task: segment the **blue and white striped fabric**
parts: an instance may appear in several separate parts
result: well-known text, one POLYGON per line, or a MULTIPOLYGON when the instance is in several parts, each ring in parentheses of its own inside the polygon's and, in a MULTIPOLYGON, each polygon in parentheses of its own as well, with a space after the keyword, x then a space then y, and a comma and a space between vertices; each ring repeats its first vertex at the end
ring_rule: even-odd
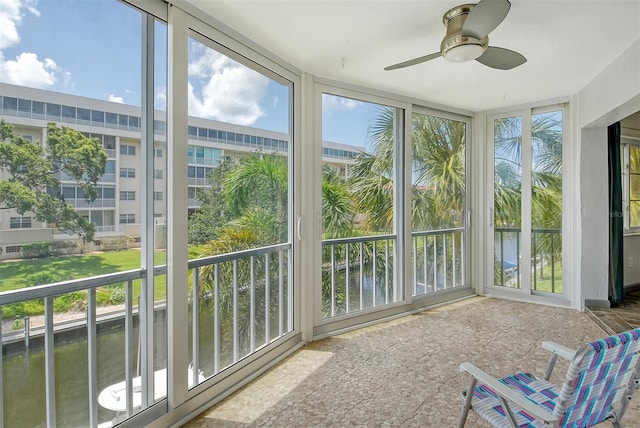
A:
MULTIPOLYGON (((545 408, 560 418, 560 427, 589 427, 607 420, 619 420, 626 409, 623 397, 632 395, 634 391, 634 379, 640 378, 640 329, 634 329, 624 333, 595 341, 580 347, 571 362, 562 389, 547 381, 539 379, 529 373, 520 373, 500 379, 500 382, 524 395, 533 402, 545 408)), ((496 427, 507 427, 511 426, 503 408, 493 390, 485 385, 479 385, 474 390, 472 408, 476 413, 496 427)), ((510 403, 510 407, 520 427, 530 428, 544 426, 541 422, 535 421, 533 417, 510 403)))

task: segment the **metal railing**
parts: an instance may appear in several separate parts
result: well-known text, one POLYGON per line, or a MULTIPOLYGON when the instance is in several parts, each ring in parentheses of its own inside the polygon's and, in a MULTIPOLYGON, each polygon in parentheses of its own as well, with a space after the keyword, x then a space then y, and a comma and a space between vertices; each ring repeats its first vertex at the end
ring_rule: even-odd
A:
MULTIPOLYGON (((98 373, 98 327, 107 316, 98 314, 97 294, 106 289, 121 288, 124 300, 119 308, 109 313, 108 319, 118 319, 118 328, 124 333, 124 377, 121 391, 122 413, 117 416, 124 419, 142 410, 146 402, 150 405, 164 397, 149 372, 145 358, 140 358, 140 331, 153 329, 155 314, 144 314, 144 308, 148 307, 144 299, 153 293, 140 293, 140 302, 134 301, 138 280, 145 287, 147 272, 142 268, 127 271, 13 290, 0 293, 0 324, 3 308, 31 301, 42 301, 44 309, 44 326, 25 329, 31 337, 43 335, 44 384, 45 394, 44 425, 56 427, 56 420, 64 420, 58 415, 61 385, 65 383, 65 377, 87 376, 87 394, 77 393, 87 398, 88 421, 77 421, 79 425, 95 427, 103 421, 98 420, 99 388, 105 388, 105 373, 98 373), (86 342, 88 368, 76 367, 73 373, 56 373, 56 361, 65 342, 56 336, 71 328, 87 333, 85 338, 74 336, 74 353, 86 342), (69 322, 60 322, 59 315, 54 313, 54 300, 66 294, 83 292, 85 312, 74 319, 71 327, 69 322), (134 368, 137 360, 140 377, 134 368), (134 394, 143 394, 134 401, 134 394), (137 339, 134 330, 139 326, 137 339), (141 311, 137 323, 138 307, 141 311)), ((291 244, 286 243, 192 260, 188 262, 190 294, 191 365, 189 387, 193 387, 293 330, 293 306, 289 262, 291 244)), ((29 338, 4 334, 2 342, 7 343, 29 338)), ((154 277, 166 274, 166 265, 154 267, 154 277)), ((3 370, 0 370, 0 392, 7 393, 8 384, 3 385, 3 370)), ((0 422, 5 418, 5 409, 0 399, 0 422)), ((156 302, 156 311, 165 309, 165 302, 156 302)), ((156 356, 155 366, 162 363, 162 356, 156 356)), ((105 414, 101 409, 101 419, 105 414)), ((38 384, 34 388, 42 389, 38 384)))
MULTIPOLYGON (((94 427, 98 425, 98 407, 97 338, 96 291, 99 287, 125 283, 124 319, 125 339, 125 383, 130 386, 126 392, 126 415, 131 416, 134 410, 132 396, 134 339, 133 338, 133 281, 145 278, 146 273, 142 268, 122 272, 19 289, 0 293, 0 322, 2 315, 1 309, 5 306, 40 299, 44 300, 44 343, 45 391, 46 427, 56 427, 56 399, 55 348, 54 334, 64 328, 54 322, 54 297, 85 290, 87 294, 85 326, 87 333, 87 358, 89 426, 94 427)), ((5 415, 0 401, 0 416, 5 415)), ((2 371, 0 371, 0 387, 2 387, 2 371)), ((72 375, 77 376, 80 372, 80 368, 72 375)), ((141 393, 146 394, 147 389, 143 387, 141 393)), ((143 385, 148 380, 143 376, 143 385)), ((37 329, 31 328, 33 334, 37 329)), ((164 266, 157 269, 163 270, 164 266)))
POLYGON ((395 257, 394 248, 396 240, 396 235, 381 235, 375 236, 332 239, 323 240, 322 297, 323 318, 333 317, 384 305, 401 298, 394 289, 393 270, 395 257))
MULTIPOLYGON (((562 281, 557 270, 557 264, 562 262, 562 229, 533 228, 531 240, 531 257, 532 261, 531 278, 531 290, 555 293, 562 293, 562 281)), ((517 288, 521 287, 521 228, 495 227, 495 272, 494 279, 495 285, 517 288)))
POLYGON ((291 331, 293 327, 292 284, 289 278, 288 264, 290 244, 286 243, 197 259, 189 262, 191 293, 191 351, 192 373, 191 386, 195 386, 291 331), (202 335, 204 325, 212 330, 202 335))
POLYGON ((464 227, 412 232, 412 250, 413 296, 421 295, 466 285, 465 276, 464 227))

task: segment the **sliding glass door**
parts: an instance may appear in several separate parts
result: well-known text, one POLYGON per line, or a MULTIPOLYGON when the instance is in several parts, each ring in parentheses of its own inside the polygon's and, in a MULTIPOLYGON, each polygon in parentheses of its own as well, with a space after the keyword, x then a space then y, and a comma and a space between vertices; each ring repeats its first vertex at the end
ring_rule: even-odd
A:
POLYGON ((547 108, 524 111, 517 114, 493 117, 488 122, 490 168, 493 174, 490 198, 488 202, 488 226, 493 245, 492 260, 487 261, 491 267, 489 280, 494 289, 509 289, 526 294, 562 295, 564 291, 562 280, 562 165, 565 112, 564 105, 547 108))

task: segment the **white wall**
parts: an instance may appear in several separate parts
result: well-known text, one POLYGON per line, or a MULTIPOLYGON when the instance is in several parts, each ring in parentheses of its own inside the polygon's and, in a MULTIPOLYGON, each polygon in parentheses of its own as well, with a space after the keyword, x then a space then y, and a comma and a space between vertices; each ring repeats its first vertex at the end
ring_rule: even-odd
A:
POLYGON ((578 114, 578 128, 591 127, 605 127, 630 115, 639 110, 640 102, 640 37, 616 59, 610 64, 585 87, 578 94, 579 109, 578 114))
POLYGON ((580 291, 573 296, 580 298, 573 306, 583 310, 585 299, 605 301, 608 295, 608 221, 607 134, 607 126, 635 112, 640 110, 640 39, 638 39, 577 94, 577 117, 575 129, 578 165, 575 177, 578 181, 578 191, 575 197, 580 208, 575 227, 580 240, 576 257, 576 281, 580 291))

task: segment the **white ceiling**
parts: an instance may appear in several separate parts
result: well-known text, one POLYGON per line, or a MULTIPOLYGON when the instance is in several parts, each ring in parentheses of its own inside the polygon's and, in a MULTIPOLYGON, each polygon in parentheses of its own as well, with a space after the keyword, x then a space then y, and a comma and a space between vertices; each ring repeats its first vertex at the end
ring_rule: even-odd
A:
POLYGON ((640 37, 640 0, 511 0, 512 8, 502 24, 489 35, 490 45, 516 50, 528 58, 528 63, 509 71, 491 69, 475 61, 458 64, 450 63, 441 58, 405 69, 384 71, 385 66, 438 51, 445 32, 441 17, 448 9, 465 2, 456 0, 396 1, 356 1, 188 0, 193 5, 295 66, 316 76, 403 95, 445 105, 473 111, 481 111, 575 94, 640 37))

